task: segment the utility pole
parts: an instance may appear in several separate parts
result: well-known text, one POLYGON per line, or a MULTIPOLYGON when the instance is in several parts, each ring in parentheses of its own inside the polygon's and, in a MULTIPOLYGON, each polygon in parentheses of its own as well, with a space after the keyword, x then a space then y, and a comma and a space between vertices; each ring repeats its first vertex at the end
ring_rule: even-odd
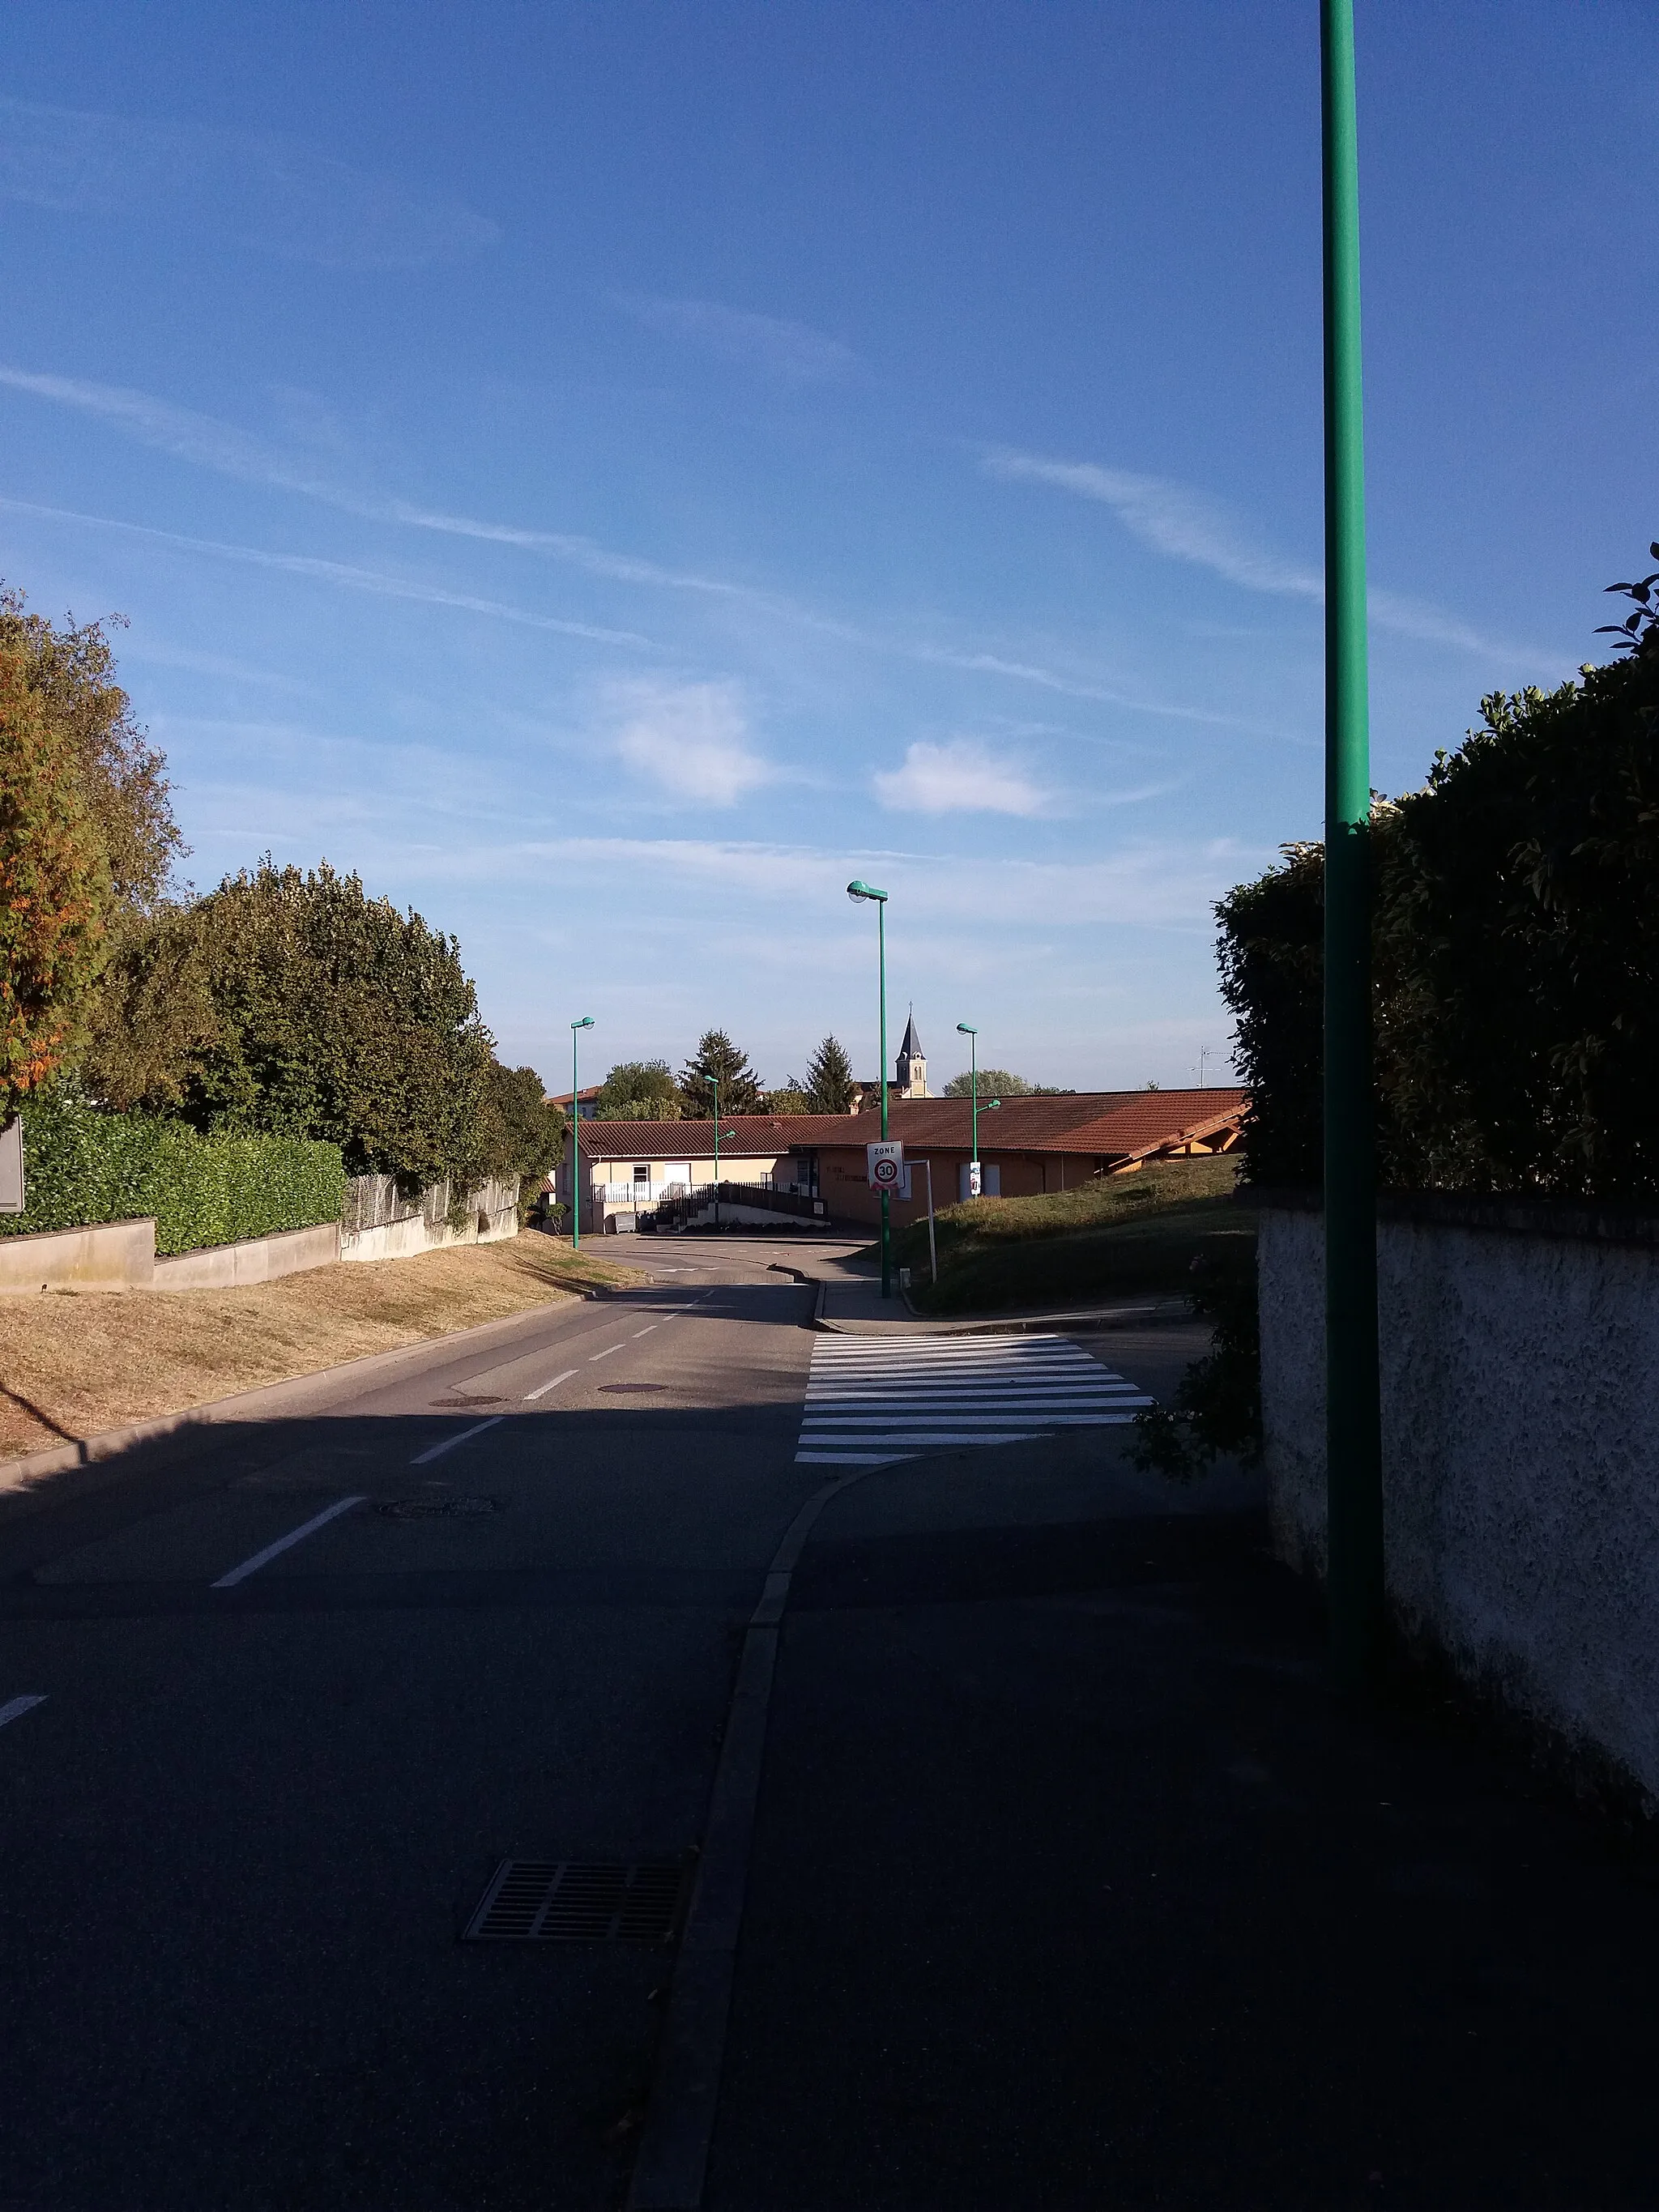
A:
POLYGON ((572 1151, 572 1183, 573 1250, 579 1249, 580 1224, 580 1095, 578 1066, 578 1031, 595 1026, 592 1017, 583 1017, 571 1022, 573 1036, 572 1151))
POLYGON ((1340 1692, 1359 1692, 1373 1680, 1381 1650, 1384 1591, 1376 1244, 1376 1159, 1370 964, 1370 805, 1368 714, 1367 616, 1358 243, 1357 133, 1352 0, 1322 0, 1327 694, 1324 985, 1324 1206, 1326 1275, 1328 1592, 1332 1668, 1340 1692))

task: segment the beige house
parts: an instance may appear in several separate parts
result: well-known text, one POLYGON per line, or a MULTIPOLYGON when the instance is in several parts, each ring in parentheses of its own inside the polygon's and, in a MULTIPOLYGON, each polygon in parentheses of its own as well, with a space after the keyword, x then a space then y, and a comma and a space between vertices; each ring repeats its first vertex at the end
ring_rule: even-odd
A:
MULTIPOLYGON (((982 1194, 1009 1197, 1072 1188, 1100 1175, 1130 1173, 1154 1160, 1230 1152, 1237 1146, 1249 1094, 1236 1087, 1011 1097, 995 1110, 981 1101, 977 1117, 982 1194)), ((736 1217, 762 1221, 778 1211, 839 1224, 872 1224, 879 1218, 879 1200, 867 1184, 866 1146, 881 1136, 879 1112, 868 1109, 849 1115, 724 1116, 720 1125, 720 1178, 722 1187, 753 1186, 756 1204, 736 1217), (760 1193, 790 1193, 783 1208, 768 1207, 760 1193)), ((715 1182, 714 1121, 606 1122, 583 1121, 580 1128, 583 1233, 635 1229, 641 1212, 663 1200, 708 1189, 715 1182)), ((926 1215, 929 1179, 936 1209, 967 1197, 974 1144, 970 1100, 890 1097, 890 1134, 904 1144, 908 1188, 892 1200, 891 1218, 900 1224, 926 1215)), ((568 1204, 571 1188, 571 1146, 568 1138, 556 1192, 568 1204)))

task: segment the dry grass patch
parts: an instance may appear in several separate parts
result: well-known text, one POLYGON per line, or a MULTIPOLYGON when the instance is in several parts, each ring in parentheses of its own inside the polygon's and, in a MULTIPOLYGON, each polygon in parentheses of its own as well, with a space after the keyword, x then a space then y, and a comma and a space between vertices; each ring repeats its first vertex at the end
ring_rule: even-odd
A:
POLYGON ((0 1297, 0 1459, 125 1425, 575 1297, 581 1286, 641 1280, 641 1272, 573 1253, 568 1246, 532 1232, 499 1244, 441 1250, 404 1260, 343 1264, 244 1288, 111 1294, 57 1292, 0 1297))

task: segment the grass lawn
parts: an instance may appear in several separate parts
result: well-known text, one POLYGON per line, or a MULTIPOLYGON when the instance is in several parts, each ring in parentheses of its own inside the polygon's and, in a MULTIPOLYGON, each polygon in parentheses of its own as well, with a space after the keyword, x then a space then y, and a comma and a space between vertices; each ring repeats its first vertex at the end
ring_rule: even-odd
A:
POLYGON ((495 1244, 450 1249, 403 1260, 337 1264, 265 1284, 236 1288, 117 1294, 62 1291, 0 1296, 0 1460, 427 1339, 576 1296, 583 1285, 641 1280, 642 1275, 538 1233, 495 1244))
POLYGON ((984 1199, 953 1206, 935 1217, 940 1274, 937 1291, 929 1286, 926 1222, 908 1229, 894 1240, 898 1261, 913 1268, 913 1296, 924 1310, 947 1312, 1057 1304, 1103 1296, 1177 1292, 1188 1287, 1193 1261, 1200 1251, 1231 1252, 1254 1243, 1255 1214, 1233 1197, 1237 1168, 1231 1158, 1218 1158, 1170 1162, 1125 1176, 1097 1178, 1073 1191, 1018 1199, 984 1199))

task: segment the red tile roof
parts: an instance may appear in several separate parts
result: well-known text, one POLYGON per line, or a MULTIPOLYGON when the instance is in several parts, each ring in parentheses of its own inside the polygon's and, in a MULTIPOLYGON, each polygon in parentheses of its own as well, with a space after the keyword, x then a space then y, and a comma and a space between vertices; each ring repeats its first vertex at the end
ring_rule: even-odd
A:
MULTIPOLYGON (((1249 1097, 1243 1088, 1213 1086, 1192 1090, 1127 1091, 1010 1097, 996 1111, 980 1106, 979 1136, 981 1153, 1027 1152, 1076 1154, 1118 1160, 1153 1153, 1182 1142, 1204 1139, 1237 1122, 1249 1097)), ((878 1108, 853 1115, 722 1116, 720 1152, 733 1158, 781 1155, 791 1150, 860 1148, 881 1135, 878 1108)), ((661 1122, 583 1121, 581 1149, 591 1158, 712 1157, 713 1124, 704 1120, 661 1122)), ((890 1134, 916 1152, 932 1146, 966 1152, 970 1146, 970 1102, 964 1098, 890 1101, 890 1134)))

